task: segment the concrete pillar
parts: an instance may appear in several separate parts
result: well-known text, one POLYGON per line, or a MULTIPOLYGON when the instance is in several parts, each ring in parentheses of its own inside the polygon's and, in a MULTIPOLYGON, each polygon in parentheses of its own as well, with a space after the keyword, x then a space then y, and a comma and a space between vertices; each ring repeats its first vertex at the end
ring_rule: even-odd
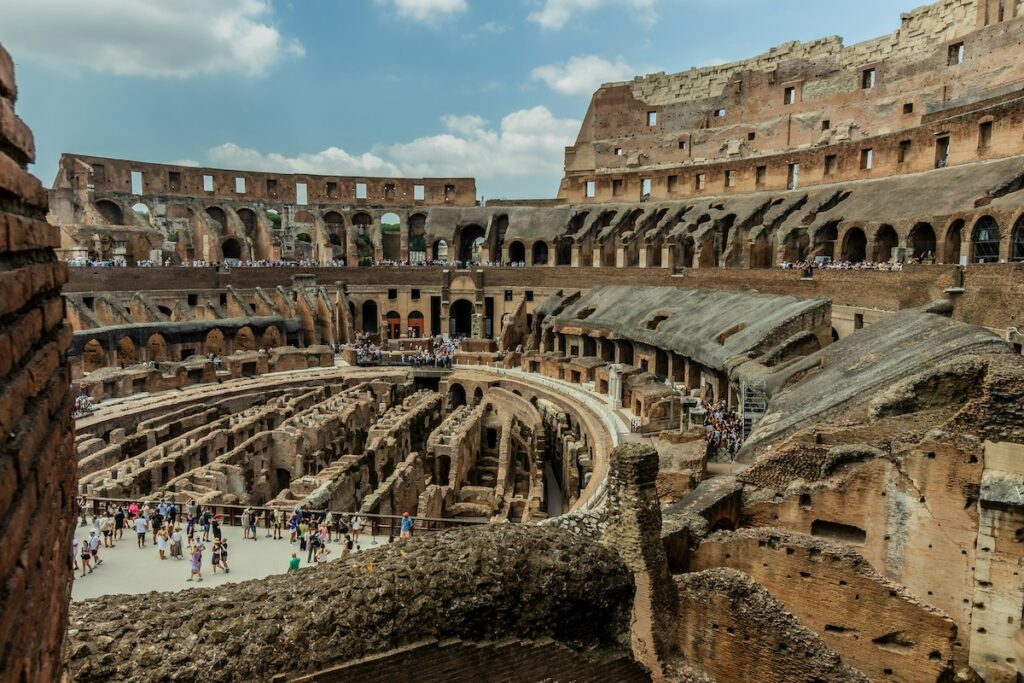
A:
POLYGON ((571 248, 571 267, 580 267, 582 264, 582 247, 578 245, 573 245, 571 248))
POLYGON ((615 255, 616 259, 616 268, 621 268, 625 267, 625 248, 621 245, 616 247, 615 255))
POLYGON ((600 246, 595 244, 595 248, 592 255, 592 267, 598 268, 602 266, 602 258, 603 250, 600 246))
POLYGON ((662 255, 661 264, 663 268, 672 268, 674 264, 671 261, 671 247, 667 244, 662 247, 662 255))
POLYGON ((639 255, 638 264, 640 268, 646 268, 648 263, 648 257, 649 247, 642 247, 639 251, 639 255))

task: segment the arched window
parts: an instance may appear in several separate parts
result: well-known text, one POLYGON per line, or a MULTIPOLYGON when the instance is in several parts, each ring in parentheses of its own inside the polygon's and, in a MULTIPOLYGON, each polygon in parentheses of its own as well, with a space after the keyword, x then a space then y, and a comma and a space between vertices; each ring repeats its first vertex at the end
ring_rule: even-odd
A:
POLYGON ((852 263, 859 263, 864 261, 866 257, 866 250, 867 240, 864 232, 860 227, 849 228, 844 237, 841 258, 852 263))
POLYGON ((1011 247, 1011 260, 1015 262, 1024 262, 1024 214, 1016 221, 1013 233, 1013 241, 1011 247))
POLYGON ((999 226, 995 219, 987 215, 979 219, 974 228, 972 235, 972 262, 977 263, 994 263, 999 261, 999 245, 1001 237, 999 226))
POLYGON ((532 250, 533 254, 532 265, 547 265, 548 261, 548 253, 549 251, 547 243, 542 241, 538 241, 533 244, 532 250))
POLYGON ((894 228, 889 225, 883 225, 876 234, 875 239, 875 261, 884 263, 892 260, 892 253, 898 244, 898 236, 894 228))

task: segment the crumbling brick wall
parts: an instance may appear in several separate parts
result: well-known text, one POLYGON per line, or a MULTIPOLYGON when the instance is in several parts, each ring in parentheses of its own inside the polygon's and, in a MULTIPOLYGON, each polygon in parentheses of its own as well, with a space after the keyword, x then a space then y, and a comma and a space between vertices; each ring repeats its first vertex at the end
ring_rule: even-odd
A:
POLYGON ((0 559, 0 668, 4 680, 53 681, 60 679, 61 647, 66 626, 70 584, 70 524, 74 517, 74 484, 76 473, 71 416, 70 375, 64 356, 72 335, 64 323, 60 287, 67 278, 66 267, 55 260, 53 248, 59 244, 58 229, 46 224, 47 195, 40 183, 25 170, 34 160, 34 143, 30 130, 14 113, 16 93, 12 58, 0 45, 0 435, 0 536, 5 540, 0 559))

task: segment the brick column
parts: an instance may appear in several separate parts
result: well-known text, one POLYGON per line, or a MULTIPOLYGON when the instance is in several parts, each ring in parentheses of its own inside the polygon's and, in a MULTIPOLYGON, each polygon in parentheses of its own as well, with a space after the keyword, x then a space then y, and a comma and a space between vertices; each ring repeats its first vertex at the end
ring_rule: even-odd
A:
POLYGON ((0 429, 4 445, 0 460, 0 519, 5 520, 4 551, 0 553, 0 581, 4 587, 0 608, 0 669, 5 680, 56 681, 62 678, 61 646, 65 635, 71 584, 71 535, 74 529, 77 462, 73 446, 71 378, 65 355, 72 335, 64 320, 60 288, 67 278, 67 267, 56 260, 54 249, 60 245, 59 230, 45 221, 48 205, 46 189, 25 170, 35 157, 33 135, 13 111, 16 95, 12 57, 0 46, 0 293, 0 429))

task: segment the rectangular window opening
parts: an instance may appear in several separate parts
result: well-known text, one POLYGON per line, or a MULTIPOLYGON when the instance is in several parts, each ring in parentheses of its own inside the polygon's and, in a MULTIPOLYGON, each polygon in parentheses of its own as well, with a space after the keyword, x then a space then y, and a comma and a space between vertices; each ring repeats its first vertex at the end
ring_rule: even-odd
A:
POLYGON ((338 183, 334 181, 327 181, 325 188, 326 196, 330 198, 337 198, 339 193, 338 187, 338 183))
POLYGON ((824 119, 821 123, 821 131, 825 131, 830 129, 830 120, 828 119, 824 119))
POLYGON ((657 125, 657 111, 647 111, 647 123, 648 127, 653 127, 657 125))
POLYGON ((875 87, 877 74, 874 68, 864 69, 862 73, 861 85, 863 89, 871 89, 875 87))
POLYGON ((181 187, 181 173, 177 171, 168 171, 168 179, 169 189, 172 191, 180 191, 181 187))
POLYGON ((622 156, 623 152, 622 148, 618 147, 614 148, 614 154, 617 156, 622 156))
POLYGON ((386 183, 384 190, 385 199, 390 200, 394 200, 396 193, 396 185, 393 183, 386 183))
POLYGON ((698 173, 695 178, 695 188, 697 191, 701 191, 705 189, 706 181, 706 173, 698 173))
POLYGON ((685 140, 679 140, 678 143, 678 148, 681 150, 686 150, 687 148, 687 141, 685 140))
POLYGON ((766 183, 766 179, 767 167, 763 165, 761 166, 757 166, 755 172, 755 185, 759 187, 763 187, 766 183))
POLYGON ((796 87, 786 87, 784 91, 784 105, 791 105, 795 104, 796 100, 796 87))
POLYGON ((906 162, 910 153, 912 142, 909 140, 904 140, 899 142, 898 153, 898 163, 902 164, 906 162))
POLYGON ((420 294, 420 289, 416 288, 412 288, 411 291, 410 298, 413 300, 419 300, 421 295, 420 294))
POLYGON ((447 201, 455 197, 455 186, 447 183, 444 187, 444 199, 447 201))
POLYGON ((903 111, 904 115, 908 115, 914 113, 914 105, 911 101, 903 105, 903 111))
POLYGON ((425 186, 421 184, 415 184, 414 187, 414 201, 423 201, 425 198, 425 186))
POLYGON ((724 179, 725 187, 730 188, 735 186, 735 171, 731 170, 726 170, 724 174, 724 179))
POLYGON ((296 205, 306 205, 308 201, 307 183, 296 182, 296 205))
POLYGON ((873 149, 869 148, 866 149, 862 149, 860 155, 860 170, 871 170, 873 167, 873 149))
POLYGON ((268 196, 276 197, 278 192, 278 183, 277 179, 268 178, 266 181, 266 188, 268 196))
POLYGON ((623 189, 623 179, 612 179, 612 192, 613 196, 621 196, 623 189))
POLYGON ((831 176, 835 174, 837 169, 837 156, 833 154, 831 155, 826 155, 825 159, 824 172, 825 176, 831 176))
POLYGON ((978 147, 979 150, 984 150, 990 147, 993 128, 993 121, 986 121, 979 124, 978 147))
POLYGON ((678 175, 671 175, 667 177, 667 191, 670 193, 676 193, 678 186, 678 175))
POLYGON ((596 195, 596 181, 587 181, 586 183, 585 196, 588 198, 594 198, 596 195))
POLYGON ((143 177, 141 171, 131 171, 130 174, 131 190, 131 194, 136 195, 141 195, 143 192, 143 177))
POLYGON ((948 55, 948 65, 952 66, 964 64, 965 50, 963 41, 949 46, 948 55))
POLYGON ((647 198, 651 195, 652 185, 652 179, 646 178, 641 180, 641 198, 647 198))
POLYGON ((798 188, 799 184, 799 164, 795 163, 788 164, 787 185, 788 190, 794 190, 798 188))
POLYGON ((246 181, 244 177, 235 177, 235 194, 244 194, 246 190, 246 181))
POLYGON ((214 179, 212 175, 203 175, 203 190, 206 192, 214 192, 214 179))
POLYGON ((367 183, 358 183, 358 181, 355 185, 355 199, 367 199, 367 183))

